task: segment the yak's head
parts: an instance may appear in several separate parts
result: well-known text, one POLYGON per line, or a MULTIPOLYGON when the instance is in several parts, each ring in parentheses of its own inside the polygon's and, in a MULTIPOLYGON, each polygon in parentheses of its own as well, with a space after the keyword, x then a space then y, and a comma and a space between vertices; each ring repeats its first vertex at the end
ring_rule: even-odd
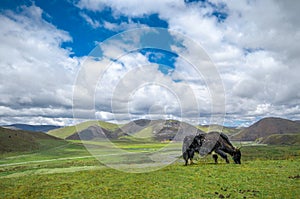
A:
POLYGON ((234 151, 233 155, 233 159, 236 164, 241 164, 241 152, 239 148, 236 148, 234 151))

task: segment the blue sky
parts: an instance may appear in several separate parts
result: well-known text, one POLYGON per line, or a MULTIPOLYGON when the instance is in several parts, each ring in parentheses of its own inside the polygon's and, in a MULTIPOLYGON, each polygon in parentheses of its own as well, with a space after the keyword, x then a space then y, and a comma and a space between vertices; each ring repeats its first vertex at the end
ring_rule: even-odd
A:
POLYGON ((263 117, 274 116, 297 120, 300 118, 299 72, 299 28, 298 11, 300 7, 298 2, 281 2, 270 0, 261 2, 244 0, 227 2, 222 0, 182 1, 167 0, 161 2, 132 0, 128 1, 65 0, 59 1, 16 1, 3 0, 0 4, 0 36, 2 44, 0 48, 1 83, 0 90, 0 124, 20 123, 68 125, 86 119, 98 119, 114 122, 123 122, 140 118, 159 119, 173 118, 196 124, 207 124, 214 122, 213 115, 220 115, 224 119, 216 121, 227 125, 248 125, 263 117), (159 35, 146 33, 139 35, 137 29, 157 28, 159 35), (195 71, 195 63, 200 65, 209 57, 209 64, 195 71), (214 90, 212 78, 222 87, 222 92, 214 90), (89 59, 89 55, 98 55, 98 61, 89 59), (82 103, 80 107, 74 107, 74 100, 82 103), (80 113, 77 118, 73 118, 74 110, 80 113), (212 77, 205 69, 218 74, 212 77), (130 51, 128 49, 141 46, 146 48, 140 48, 130 51), (120 42, 113 42, 120 34, 120 42), (83 84, 92 80, 94 85, 83 84), (105 70, 104 63, 111 63, 105 70), (83 74, 88 67, 90 74, 83 74), (95 105, 90 112, 92 101, 95 105), (126 41, 125 37, 130 37, 130 42, 126 41), (147 48, 153 44, 157 48, 147 48))
MULTIPOLYGON (((103 28, 95 28, 84 19, 85 16, 91 18, 91 20, 96 19, 98 23, 108 22, 116 24, 120 24, 123 22, 128 23, 129 18, 125 16, 121 16, 117 18, 112 17, 113 12, 111 8, 107 7, 99 12, 93 12, 85 9, 83 10, 75 6, 77 1, 42 1, 44 0, 36 1, 11 1, 5 0, 1 6, 2 10, 9 9, 15 11, 17 14, 21 5, 31 6, 34 5, 41 8, 43 11, 42 18, 46 21, 52 24, 57 27, 57 28, 68 32, 72 38, 72 42, 68 42, 62 43, 62 48, 71 48, 73 54, 70 56, 84 56, 88 55, 93 48, 97 45, 95 42, 101 42, 119 32, 123 31, 125 30, 111 30, 103 28)), ((152 14, 145 17, 141 17, 131 18, 132 22, 142 24, 147 24, 148 26, 152 26, 163 27, 167 28, 168 24, 164 21, 159 19, 157 14, 152 14)))

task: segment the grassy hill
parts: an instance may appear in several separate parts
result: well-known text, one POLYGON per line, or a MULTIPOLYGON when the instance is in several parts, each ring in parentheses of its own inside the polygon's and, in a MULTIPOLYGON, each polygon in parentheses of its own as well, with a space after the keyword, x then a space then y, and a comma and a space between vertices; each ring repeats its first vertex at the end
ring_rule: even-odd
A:
POLYGON ((25 152, 32 151, 41 150, 66 144, 66 141, 57 138, 40 132, 34 132, 17 130, 13 130, 5 128, 0 127, 0 153, 15 152, 25 152))
POLYGON ((179 140, 183 140, 183 137, 188 134, 197 134, 195 133, 201 131, 194 126, 184 122, 182 122, 175 120, 151 120, 139 119, 141 120, 132 121, 126 124, 119 129, 118 129, 116 133, 121 137, 123 138, 130 137, 160 141, 171 140, 175 139, 179 140))
POLYGON ((260 143, 264 144, 277 145, 300 145, 300 134, 274 134, 267 137, 261 139, 260 142, 260 143))
POLYGON ((53 130, 49 131, 48 130, 48 134, 56 137, 64 139, 74 134, 75 133, 83 130, 86 129, 91 126, 99 126, 105 129, 112 131, 116 130, 118 127, 118 125, 107 122, 99 121, 87 121, 82 123, 81 123, 74 126, 69 126, 53 130))
POLYGON ((197 127, 197 128, 205 132, 212 131, 216 130, 214 129, 220 130, 218 129, 222 129, 222 131, 224 134, 231 135, 235 134, 242 130, 242 129, 234 127, 229 127, 217 125, 200 125, 198 126, 197 127))
POLYGON ((128 123, 124 125, 115 132, 119 135, 117 136, 131 136, 143 138, 148 138, 153 136, 153 132, 154 133, 156 128, 162 128, 164 124, 162 124, 166 121, 162 120, 156 120, 138 119, 140 120, 135 120, 128 123))
POLYGON ((90 126, 87 128, 77 132, 65 138, 65 139, 70 140, 91 140, 98 139, 102 140, 104 138, 108 138, 113 139, 117 138, 117 135, 114 130, 108 130, 98 125, 92 125, 94 126, 90 126))
POLYGON ((271 118, 265 118, 261 120, 260 120, 252 125, 250 127, 246 128, 239 133, 233 136, 232 139, 238 140, 249 141, 254 141, 257 139, 264 138, 274 134, 295 134, 300 133, 300 123, 298 122, 280 118, 269 117, 271 118))

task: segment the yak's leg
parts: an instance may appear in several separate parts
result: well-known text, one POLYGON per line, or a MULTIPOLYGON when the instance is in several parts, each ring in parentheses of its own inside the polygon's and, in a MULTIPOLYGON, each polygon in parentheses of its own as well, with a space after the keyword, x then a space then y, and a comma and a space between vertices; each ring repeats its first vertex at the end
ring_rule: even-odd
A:
POLYGON ((219 149, 218 149, 214 151, 222 157, 222 158, 226 160, 226 163, 229 163, 229 161, 227 157, 227 154, 223 151, 219 149))
POLYGON ((189 152, 190 164, 194 164, 193 161, 194 154, 194 150, 190 150, 189 152))
POLYGON ((183 153, 183 158, 185 161, 185 166, 187 166, 189 157, 188 152, 187 151, 183 153))
POLYGON ((185 161, 185 165, 186 167, 188 163, 188 159, 186 159, 185 161))
POLYGON ((217 154, 213 154, 212 156, 215 162, 216 165, 218 162, 218 155, 217 154))

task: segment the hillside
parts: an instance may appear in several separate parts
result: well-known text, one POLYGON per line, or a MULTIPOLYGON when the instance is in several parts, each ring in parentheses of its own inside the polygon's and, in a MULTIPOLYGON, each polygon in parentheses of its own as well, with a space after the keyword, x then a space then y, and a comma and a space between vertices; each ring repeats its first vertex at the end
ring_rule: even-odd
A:
POLYGON ((255 123, 249 127, 242 130, 237 134, 232 137, 232 139, 236 140, 249 141, 255 141, 256 139, 261 138, 267 137, 274 134, 291 134, 300 133, 300 123, 298 122, 280 118, 269 117, 271 118, 265 118, 255 123))
POLYGON ((201 130, 200 130, 194 126, 187 123, 174 120, 168 120, 164 122, 164 125, 162 129, 161 129, 157 132, 155 132, 155 139, 158 140, 175 140, 179 141, 183 140, 186 135, 194 134, 193 135, 200 132, 203 133, 205 133, 201 130))
POLYGON ((61 128, 61 126, 49 125, 36 125, 20 124, 10 124, 12 125, 7 125, 3 126, 3 127, 15 130, 20 130, 36 132, 47 132, 51 130, 58 129, 56 128, 61 128))
POLYGON ((67 142, 58 138, 51 136, 41 132, 35 132, 16 130, 9 129, 0 127, 0 153, 13 152, 22 152, 39 150, 58 146, 66 144, 67 142))
POLYGON ((186 134, 195 134, 202 131, 191 125, 187 123, 174 120, 152 120, 140 119, 138 120, 132 121, 118 128, 105 128, 98 125, 92 125, 84 129, 78 131, 66 137, 66 139, 77 140, 81 139, 84 140, 102 139, 104 136, 110 139, 130 139, 128 140, 143 139, 160 141, 171 140, 182 140, 186 134))
POLYGON ((65 139, 70 136, 85 129, 86 129, 91 126, 99 126, 110 131, 115 131, 118 127, 118 125, 107 122, 99 121, 87 121, 82 123, 81 123, 74 126, 69 126, 53 130, 46 132, 50 135, 52 135, 59 138, 65 139))
POLYGON ((299 146, 300 144, 300 133, 298 134, 274 134, 267 137, 263 138, 258 142, 262 144, 277 145, 295 145, 299 146))
POLYGON ((115 131, 116 134, 121 138, 130 138, 130 137, 146 139, 152 139, 156 132, 163 128, 165 120, 154 120, 141 119, 133 121, 132 121, 124 125, 115 131))
POLYGON ((97 125, 92 125, 94 126, 89 126, 89 127, 81 131, 75 133, 65 138, 68 140, 89 140, 98 139, 109 138, 114 139, 112 138, 117 138, 117 137, 113 131, 110 131, 97 125))
POLYGON ((231 135, 235 134, 242 130, 243 129, 235 127, 231 127, 216 125, 200 125, 198 126, 197 127, 197 128, 205 132, 212 131, 219 131, 219 129, 222 129, 222 131, 224 134, 231 135))

